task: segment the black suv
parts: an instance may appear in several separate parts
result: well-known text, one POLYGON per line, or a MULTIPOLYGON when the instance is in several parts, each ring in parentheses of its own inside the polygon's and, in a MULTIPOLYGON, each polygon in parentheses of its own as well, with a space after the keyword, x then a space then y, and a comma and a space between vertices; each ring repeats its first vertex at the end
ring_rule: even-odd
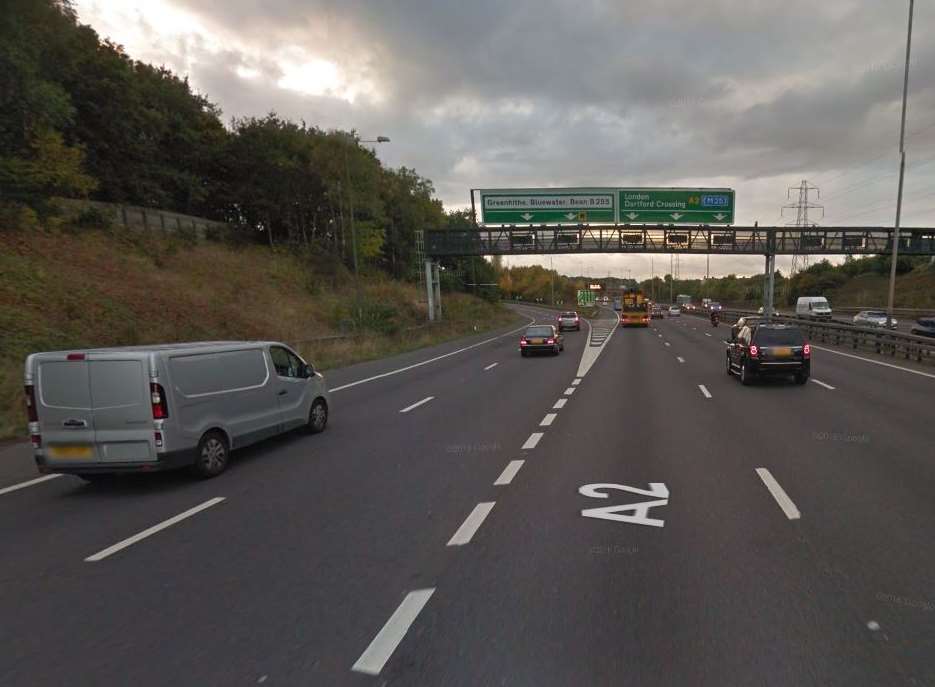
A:
POLYGON ((806 384, 810 374, 810 346, 805 340, 803 333, 798 327, 782 324, 755 323, 746 325, 741 328, 735 339, 728 343, 726 355, 726 370, 728 375, 738 373, 742 384, 749 385, 757 376, 774 374, 793 374, 797 384, 806 384))

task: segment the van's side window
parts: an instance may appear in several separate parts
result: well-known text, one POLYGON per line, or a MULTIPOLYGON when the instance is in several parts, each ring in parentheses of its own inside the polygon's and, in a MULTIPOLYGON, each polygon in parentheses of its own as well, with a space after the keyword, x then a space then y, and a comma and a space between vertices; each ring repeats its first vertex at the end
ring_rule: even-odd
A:
POLYGON ((270 352, 272 360, 278 376, 284 377, 299 378, 303 377, 303 365, 300 359, 289 351, 281 347, 271 347, 270 352))

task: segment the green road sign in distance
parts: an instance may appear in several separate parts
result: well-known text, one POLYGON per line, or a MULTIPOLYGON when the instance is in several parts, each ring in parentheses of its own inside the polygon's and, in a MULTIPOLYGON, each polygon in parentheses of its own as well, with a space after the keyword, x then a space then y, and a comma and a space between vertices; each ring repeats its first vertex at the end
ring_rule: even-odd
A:
POLYGON ((730 189, 682 188, 622 188, 617 190, 619 214, 617 219, 621 223, 690 224, 734 224, 734 191, 730 189))
POLYGON ((577 290, 577 297, 578 305, 583 306, 589 305, 593 305, 595 301, 595 295, 593 291, 587 290, 577 290))
POLYGON ((616 221, 616 188, 553 188, 549 189, 480 189, 481 221, 486 224, 567 224, 590 223, 612 223, 616 221))

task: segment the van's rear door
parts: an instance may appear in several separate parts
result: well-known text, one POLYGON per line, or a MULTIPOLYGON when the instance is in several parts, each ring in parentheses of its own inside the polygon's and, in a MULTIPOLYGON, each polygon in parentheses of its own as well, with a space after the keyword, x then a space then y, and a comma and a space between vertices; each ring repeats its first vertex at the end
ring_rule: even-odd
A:
POLYGON ((132 352, 102 352, 89 354, 89 381, 94 420, 95 441, 100 461, 113 463, 154 461, 158 458, 152 445, 153 421, 150 394, 149 361, 148 354, 132 352))
POLYGON ((98 455, 94 445, 94 429, 90 385, 89 363, 83 354, 39 354, 35 364, 37 410, 41 435, 46 458, 50 464, 98 461, 98 455))

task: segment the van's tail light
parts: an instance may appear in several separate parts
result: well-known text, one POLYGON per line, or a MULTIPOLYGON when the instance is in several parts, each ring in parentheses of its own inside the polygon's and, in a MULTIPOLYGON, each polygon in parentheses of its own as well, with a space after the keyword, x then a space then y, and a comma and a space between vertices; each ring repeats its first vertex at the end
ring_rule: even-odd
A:
POLYGON ((154 431, 154 443, 156 448, 163 448, 164 442, 162 432, 158 431, 154 431))
POLYGON ((157 383, 151 383, 151 398, 153 419, 165 419, 169 416, 166 398, 163 387, 157 383))
POLYGON ((554 338, 550 338, 547 340, 547 344, 554 344, 555 342, 554 338))
POLYGON ((41 438, 41 434, 31 434, 30 438, 33 449, 40 449, 42 445, 41 438))
POLYGON ((35 389, 33 385, 27 385, 24 387, 25 393, 25 400, 28 419, 29 423, 38 422, 38 417, 35 396, 35 389))
POLYGON ((759 354, 759 348, 756 344, 751 344, 749 348, 749 354, 751 358, 758 358, 759 354))
POLYGON ((523 346, 527 345, 527 340, 524 336, 520 341, 520 345, 523 346))
POLYGON ((810 344, 806 343, 805 343, 803 347, 803 356, 806 360, 810 358, 810 344))

